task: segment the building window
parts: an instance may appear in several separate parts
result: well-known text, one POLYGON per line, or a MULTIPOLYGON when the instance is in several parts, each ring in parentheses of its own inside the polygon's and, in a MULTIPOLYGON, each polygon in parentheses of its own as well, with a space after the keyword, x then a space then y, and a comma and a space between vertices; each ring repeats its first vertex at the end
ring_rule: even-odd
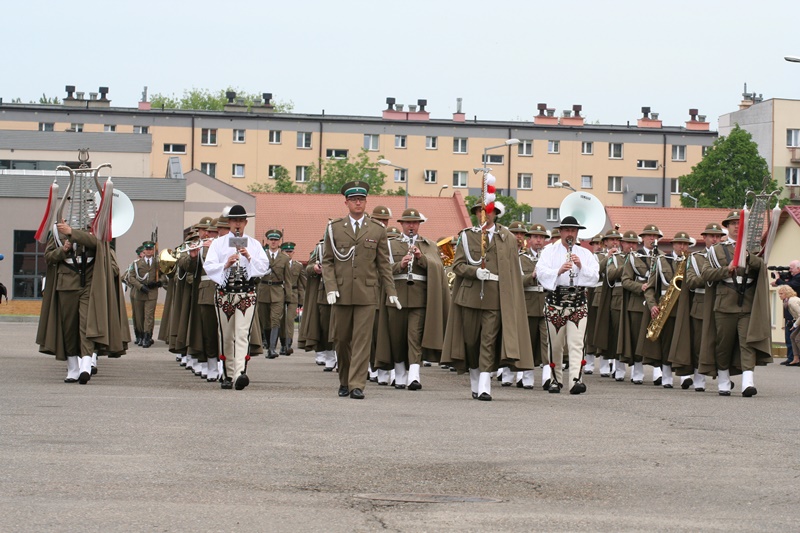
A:
POLYGON ((436 136, 427 136, 426 139, 426 149, 430 150, 434 150, 438 149, 438 137, 436 136))
POLYGON ((528 173, 518 173, 517 178, 517 189, 524 189, 528 190, 532 189, 532 174, 528 173))
POLYGON ((272 144, 281 144, 281 133, 283 133, 279 130, 270 130, 269 133, 269 143, 272 144))
POLYGON ((608 176, 608 192, 613 193, 622 193, 622 176, 608 176))
POLYGON ((241 129, 234 129, 233 132, 233 142, 236 143, 244 143, 245 141, 245 130, 241 129))
POLYGON ((657 160, 637 160, 637 169, 650 170, 658 170, 659 165, 657 160))
POLYGON ((216 163, 205 162, 201 164, 200 171, 211 177, 215 177, 216 173, 216 163))
POLYGON ((243 178, 245 175, 245 165, 243 164, 233 164, 232 167, 232 177, 237 178, 243 178))
POLYGON ((787 147, 800 147, 800 129, 787 129, 787 147))
POLYGON ((593 187, 593 180, 592 176, 588 175, 584 175, 582 176, 581 177, 581 188, 584 189, 592 189, 593 187))
POLYGON ((611 159, 623 159, 623 143, 609 143, 608 157, 611 159))
POLYGON ((672 145, 672 161, 686 161, 686 145, 672 145))
POLYGON ((485 165, 489 164, 500 165, 504 164, 504 155, 498 154, 485 154, 482 156, 483 164, 485 165))
POLYGON ((312 149, 312 136, 311 132, 297 132, 297 148, 302 149, 312 149))
POLYGON ((375 151, 379 150, 379 135, 375 134, 364 134, 364 143, 363 148, 369 151, 375 151))
POLYGON ((108 133, 109 132, 116 132, 116 125, 111 124, 108 124, 104 125, 104 132, 108 133))
POLYGON ((203 128, 201 131, 201 145, 217 145, 217 129, 211 129, 203 128))
POLYGON ((453 143, 453 152, 459 154, 466 154, 468 147, 467 143, 468 139, 466 138, 454 138, 453 143))
POLYGON ((531 140, 522 140, 518 145, 518 156, 532 156, 532 149, 533 145, 531 140))
POLYGON ((69 130, 68 131, 72 132, 76 132, 78 133, 83 132, 84 124, 80 123, 72 123, 69 130))
POLYGON ((180 144, 166 143, 162 146, 164 146, 164 153, 168 153, 185 154, 186 152, 186 144, 180 144))
POLYGON ((46 273, 46 262, 44 256, 46 245, 38 243, 35 239, 35 231, 21 230, 14 230, 13 235, 14 242, 13 267, 13 285, 10 289, 12 299, 41 298, 42 281, 46 273))
POLYGON ((560 152, 560 141, 554 140, 550 140, 552 141, 548 141, 548 153, 551 154, 559 154, 560 152))
POLYGON ((407 171, 404 169, 395 169, 394 172, 394 182, 401 183, 402 183, 406 182, 407 176, 407 171))
POLYGON ((701 152, 702 157, 705 157, 708 153, 711 147, 709 146, 703 146, 701 152))
POLYGON ((528 210, 520 213, 521 222, 524 224, 531 224, 532 222, 532 210, 528 210))
POLYGON ((593 142, 591 142, 583 141, 581 147, 581 154, 584 155, 593 155, 593 142))
POLYGON ((680 186, 680 182, 679 178, 671 178, 670 181, 670 193, 673 194, 680 194, 681 192, 680 186))
POLYGON ((453 171, 453 188, 467 188, 468 173, 467 171, 453 171))
POLYGON ((133 128, 133 133, 136 134, 148 134, 149 132, 149 127, 147 126, 138 126, 134 125, 133 128))
POLYGON ((295 181, 299 183, 303 183, 307 182, 308 166, 296 166, 296 174, 295 181))
POLYGON ((53 132, 54 130, 54 123, 39 123, 39 131, 49 132, 53 132))
POLYGON ((407 139, 406 135, 395 135, 395 148, 402 149, 408 148, 407 147, 407 139))
POLYGON ((329 159, 347 159, 348 155, 348 150, 344 149, 326 149, 326 157, 329 159))
POLYGON ((635 203, 642 204, 653 204, 657 203, 658 199, 658 194, 642 193, 644 194, 637 194, 635 197, 635 203))
POLYGON ((560 183, 560 175, 558 174, 548 174, 547 177, 547 186, 550 187, 556 187, 556 183, 560 183))
POLYGON ((800 168, 786 168, 786 176, 785 185, 790 186, 800 186, 800 168))
POLYGON ((433 184, 437 183, 437 176, 438 174, 436 170, 425 170, 424 173, 424 182, 426 183, 433 184))
POLYGON ((546 211, 546 221, 551 222, 555 221, 559 221, 559 208, 547 208, 546 211))
POLYGON ((268 168, 268 178, 271 179, 276 179, 277 171, 277 169, 282 165, 269 165, 268 168))

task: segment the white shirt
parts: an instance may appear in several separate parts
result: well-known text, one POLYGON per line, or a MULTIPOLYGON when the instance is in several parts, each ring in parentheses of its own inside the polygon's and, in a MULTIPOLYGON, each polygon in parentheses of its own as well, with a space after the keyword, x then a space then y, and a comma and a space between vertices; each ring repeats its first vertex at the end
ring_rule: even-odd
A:
POLYGON ((356 223, 358 223, 359 227, 359 232, 364 226, 365 217, 363 216, 359 219, 357 220, 352 218, 352 216, 349 216, 354 233, 355 233, 356 229, 356 223))
MULTIPOLYGON (((207 275, 219 286, 226 286, 230 269, 224 267, 227 260, 236 251, 230 246, 229 239, 235 235, 231 232, 214 240, 209 247, 203 266, 207 275)), ((239 259, 239 264, 244 267, 247 280, 268 274, 270 262, 259 242, 250 236, 244 235, 247 239, 248 243, 246 248, 250 256, 249 260, 242 255, 239 259)))
MULTIPOLYGON (((538 281, 546 290, 551 291, 555 290, 556 286, 570 286, 569 270, 558 276, 558 271, 567 260, 568 251, 560 240, 544 248, 541 253, 536 269, 538 281)), ((574 286, 595 287, 599 280, 599 265, 593 253, 579 245, 574 245, 571 253, 580 257, 581 269, 573 264, 572 271, 577 273, 574 282, 574 286)))

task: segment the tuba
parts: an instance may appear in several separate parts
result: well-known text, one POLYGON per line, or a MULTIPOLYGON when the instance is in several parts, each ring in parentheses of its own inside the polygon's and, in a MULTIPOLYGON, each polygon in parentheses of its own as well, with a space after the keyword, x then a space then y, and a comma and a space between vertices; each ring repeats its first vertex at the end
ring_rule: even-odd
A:
POLYGON ((580 239, 587 240, 592 238, 599 233, 601 233, 606 224, 606 217, 605 208, 598 198, 589 193, 581 192, 575 192, 566 196, 559 207, 559 213, 562 218, 566 216, 573 216, 586 228, 578 231, 578 236, 580 239))
MULTIPOLYGON (((677 271, 674 275, 665 293, 660 299, 658 303, 659 314, 650 322, 647 328, 646 338, 653 342, 657 341, 666 322, 679 297, 681 290, 679 283, 680 281, 681 285, 685 275, 687 261, 685 255, 681 255, 678 259, 679 265, 677 271)), ((658 260, 654 258, 654 263, 658 260)))

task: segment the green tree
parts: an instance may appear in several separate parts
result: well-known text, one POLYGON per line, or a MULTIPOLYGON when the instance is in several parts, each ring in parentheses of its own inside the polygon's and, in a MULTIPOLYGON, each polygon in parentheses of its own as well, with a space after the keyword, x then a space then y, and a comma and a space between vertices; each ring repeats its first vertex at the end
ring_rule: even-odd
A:
MULTIPOLYGON (((504 214, 496 221, 502 225, 507 226, 514 221, 522 221, 522 216, 531 212, 531 206, 524 203, 518 203, 515 198, 508 196, 500 196, 496 199, 505 206, 504 214)), ((468 210, 472 206, 479 201, 479 196, 466 196, 465 203, 468 210)), ((471 214, 471 218, 473 225, 478 225, 478 219, 476 215, 471 214)))
POLYGON ((288 193, 305 193, 305 188, 297 184, 291 177, 288 170, 282 166, 278 166, 275 170, 275 184, 258 182, 248 185, 249 192, 265 192, 288 193))
MULTIPOLYGON (((770 177, 770 170, 764 158, 759 155, 757 145, 748 131, 741 129, 737 123, 734 128, 727 137, 719 137, 702 160, 692 168, 692 173, 679 177, 681 190, 696 198, 698 207, 708 207, 733 209, 742 207, 745 202, 745 194, 748 189, 761 192, 765 177, 770 177)), ((693 206, 695 201, 684 196, 681 200, 683 207, 693 206)), ((770 178, 767 187, 769 191, 778 189, 778 183, 770 178)))
POLYGON ((391 193, 384 190, 384 184, 387 177, 378 164, 370 160, 366 149, 362 149, 358 155, 353 158, 348 157, 339 159, 320 159, 317 164, 310 167, 307 178, 309 182, 306 191, 310 193, 338 193, 343 185, 348 182, 358 180, 366 181, 370 186, 369 195, 384 194, 397 194, 397 192, 391 193))
MULTIPOLYGON (((223 111, 227 101, 226 92, 232 91, 237 93, 237 100, 242 98, 249 111, 255 100, 261 101, 262 97, 260 93, 248 93, 232 87, 215 91, 193 88, 189 90, 184 90, 182 97, 177 97, 173 94, 167 95, 160 93, 156 93, 151 96, 151 105, 154 108, 196 110, 223 111)), ((280 113, 289 113, 295 108, 292 101, 273 101, 275 112, 280 113)))
POLYGON ((50 98, 46 96, 47 95, 43 93, 39 100, 38 104, 54 104, 56 105, 61 103, 57 96, 55 97, 50 98))

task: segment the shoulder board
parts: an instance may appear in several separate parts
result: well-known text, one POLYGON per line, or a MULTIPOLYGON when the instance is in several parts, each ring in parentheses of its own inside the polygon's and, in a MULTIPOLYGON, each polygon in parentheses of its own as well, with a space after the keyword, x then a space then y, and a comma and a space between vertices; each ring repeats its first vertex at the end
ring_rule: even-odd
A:
POLYGON ((467 231, 471 231, 477 233, 481 231, 480 227, 472 226, 463 229, 458 233, 462 233, 467 231))
POLYGON ((334 224, 344 220, 346 218, 344 217, 339 217, 341 218, 332 219, 328 221, 328 225, 334 224))
POLYGON ((384 223, 376 219, 369 218, 374 223, 379 225, 380 226, 385 228, 386 227, 384 223))

